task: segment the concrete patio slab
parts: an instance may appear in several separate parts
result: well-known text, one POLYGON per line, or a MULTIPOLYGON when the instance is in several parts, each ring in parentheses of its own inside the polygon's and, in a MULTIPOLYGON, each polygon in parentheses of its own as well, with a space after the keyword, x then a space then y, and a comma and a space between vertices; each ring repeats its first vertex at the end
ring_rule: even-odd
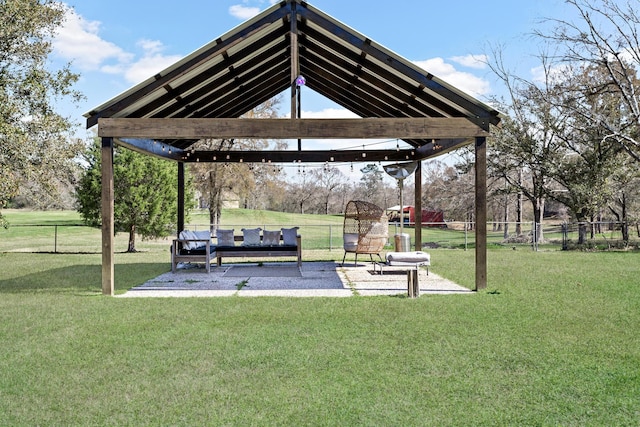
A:
MULTIPOLYGON (((118 297, 221 297, 238 296, 245 297, 268 296, 295 297, 339 297, 407 294, 407 281, 406 268, 386 268, 382 275, 374 271, 372 263, 346 264, 342 266, 336 262, 304 262, 299 269, 294 261, 281 263, 249 264, 231 264, 211 268, 211 273, 207 274, 203 268, 193 268, 188 265, 178 269, 176 273, 167 272, 141 285, 131 289, 118 297)), ((426 270, 420 270, 419 277, 421 294, 444 293, 474 293, 468 289, 454 283, 426 270)))

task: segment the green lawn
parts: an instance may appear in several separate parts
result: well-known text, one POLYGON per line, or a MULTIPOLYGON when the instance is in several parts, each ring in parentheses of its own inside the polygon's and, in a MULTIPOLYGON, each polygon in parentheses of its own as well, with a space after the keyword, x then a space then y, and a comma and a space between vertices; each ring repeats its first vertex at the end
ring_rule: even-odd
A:
MULTIPOLYGON (((306 298, 228 298, 122 299, 100 296, 100 254, 1 253, 0 258, 0 425, 427 425, 556 425, 571 426, 638 425, 640 414, 640 254, 636 252, 575 252, 493 249, 489 251, 488 290, 471 295, 427 295, 415 300, 397 297, 306 298)), ((167 248, 150 246, 144 253, 116 255, 116 288, 118 293, 170 269, 167 248)), ((473 287, 474 251, 432 249, 433 271, 466 286, 473 287)), ((338 259, 342 251, 308 250, 304 259, 338 259)))

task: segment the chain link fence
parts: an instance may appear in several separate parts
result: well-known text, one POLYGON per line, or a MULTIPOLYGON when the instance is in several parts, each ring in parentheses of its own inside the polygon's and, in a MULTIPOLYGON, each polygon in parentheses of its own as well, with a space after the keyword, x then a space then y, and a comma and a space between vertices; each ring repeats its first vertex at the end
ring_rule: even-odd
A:
MULTIPOLYGON (((488 247, 528 248, 536 251, 542 248, 562 250, 587 249, 600 250, 634 248, 640 247, 640 223, 636 222, 627 224, 612 222, 578 223, 510 223, 489 222, 487 240, 488 247)), ((81 225, 46 225, 32 224, 28 225, 14 225, 7 229, 0 229, 0 252, 84 253, 101 253, 101 229, 81 225)), ((475 224, 462 222, 427 223, 422 230, 423 249, 469 249, 475 246, 475 224)), ((299 231, 303 238, 303 248, 342 252, 342 227, 338 225, 301 225, 299 231)), ((162 239, 144 240, 137 236, 136 247, 140 250, 168 250, 174 235, 162 239)), ((226 229, 234 229, 238 235, 243 228, 258 227, 269 230, 292 227, 296 224, 222 225, 226 229)), ((115 238, 116 251, 126 251, 128 244, 128 233, 118 233, 115 238)), ((389 223, 389 250, 393 247, 395 235, 400 233, 400 224, 389 223)), ((411 246, 415 249, 415 229, 413 224, 406 223, 402 231, 410 236, 411 246)), ((189 224, 187 228, 195 231, 209 228, 208 224, 189 224)))

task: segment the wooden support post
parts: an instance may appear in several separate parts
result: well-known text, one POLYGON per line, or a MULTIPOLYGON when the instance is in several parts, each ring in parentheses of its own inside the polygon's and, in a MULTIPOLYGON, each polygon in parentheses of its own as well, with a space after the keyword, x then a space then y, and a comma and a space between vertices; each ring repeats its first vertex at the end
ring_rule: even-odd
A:
POLYGON ((414 204, 415 208, 415 250, 418 251, 422 250, 422 180, 422 162, 418 160, 417 165, 415 173, 415 200, 414 204))
POLYGON ((185 186, 184 163, 182 162, 178 162, 177 176, 178 180, 177 209, 177 228, 176 232, 178 237, 180 232, 184 230, 185 224, 185 186))
POLYGON ((487 156, 486 137, 476 137, 475 142, 475 218, 476 222, 475 239, 475 291, 481 290, 487 288, 487 156))
POLYGON ((296 3, 292 2, 291 6, 290 39, 291 61, 291 68, 290 72, 291 76, 291 119, 296 119, 298 110, 297 105, 298 100, 297 95, 298 89, 296 84, 296 80, 300 71, 299 67, 298 46, 298 29, 297 22, 296 3))
POLYGON ((102 212, 102 291, 103 295, 114 296, 114 183, 113 160, 113 139, 107 137, 102 138, 101 159, 101 176, 102 194, 101 198, 102 212))
POLYGON ((407 276, 408 298, 419 298, 419 272, 417 268, 415 270, 411 269, 407 270, 407 276))

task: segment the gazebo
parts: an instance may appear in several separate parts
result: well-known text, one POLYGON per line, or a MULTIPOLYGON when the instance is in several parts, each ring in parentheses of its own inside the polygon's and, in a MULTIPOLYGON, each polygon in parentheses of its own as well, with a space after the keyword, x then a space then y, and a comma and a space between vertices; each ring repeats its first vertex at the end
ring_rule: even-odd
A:
MULTIPOLYGON (((113 164, 112 159, 114 144, 176 162, 179 181, 178 229, 184 226, 184 164, 192 162, 270 162, 274 163, 343 162, 394 162, 417 161, 415 209, 421 211, 421 161, 469 144, 475 144, 476 165, 476 289, 486 288, 486 140, 491 126, 500 123, 499 112, 450 85, 302 0, 283 0, 221 36, 152 77, 85 114, 88 129, 98 124, 98 135, 102 141, 102 291, 112 296, 114 288, 113 164), (298 139, 298 146, 290 150, 274 151, 200 151, 192 148, 197 141, 207 138, 231 138, 298 139), (358 119, 306 119, 299 116, 301 75, 304 85, 358 115, 358 119), (369 138, 402 139, 409 147, 398 149, 328 150, 303 150, 303 139, 365 139, 369 138), (239 119, 241 115, 282 92, 290 92, 291 114, 289 119, 239 119)), ((421 224, 417 217, 414 240, 417 247, 422 246, 421 224)))

